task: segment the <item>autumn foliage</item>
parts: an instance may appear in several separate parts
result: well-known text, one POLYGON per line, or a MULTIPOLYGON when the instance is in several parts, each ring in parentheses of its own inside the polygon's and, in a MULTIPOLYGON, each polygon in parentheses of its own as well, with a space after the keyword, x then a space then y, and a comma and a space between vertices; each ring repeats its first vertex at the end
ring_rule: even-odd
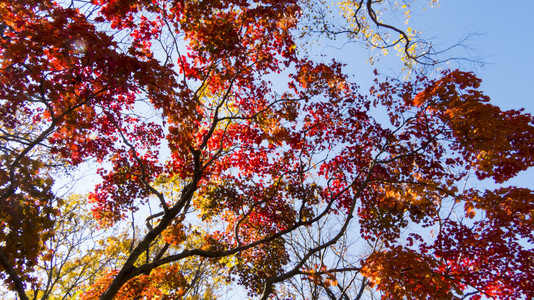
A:
POLYGON ((98 267, 91 264, 91 273, 70 296, 85 299, 136 299, 144 296, 170 300, 195 295, 209 299, 214 291, 200 289, 201 275, 244 286, 250 295, 263 298, 294 296, 285 285, 290 280, 308 281, 330 292, 341 272, 353 272, 364 286, 369 283, 385 299, 448 299, 492 297, 499 299, 534 298, 534 195, 531 189, 503 186, 487 191, 466 184, 488 179, 501 184, 534 165, 534 117, 520 110, 501 111, 479 90, 480 80, 472 73, 449 69, 436 76, 419 75, 405 82, 378 77, 368 94, 350 80, 341 62, 317 62, 296 51, 299 44, 293 33, 303 12, 297 1, 187 0, 94 0, 89 3, 22 0, 0 2, 0 203, 0 278, 23 299, 28 299, 28 290, 39 291, 44 285, 38 266, 56 258, 49 245, 76 216, 64 218, 71 199, 55 192, 54 181, 78 168, 96 168, 101 181, 80 204, 99 221, 94 230, 110 236, 90 252, 93 263, 109 254, 114 256, 98 267), (311 263, 314 257, 333 247, 346 235, 361 237, 362 244, 349 250, 359 263, 339 266, 311 263), (333 228, 324 239, 305 238, 301 233, 327 224, 333 228), (114 236, 119 228, 132 231, 128 238, 114 236), (144 217, 141 223, 131 217, 135 212, 144 217))

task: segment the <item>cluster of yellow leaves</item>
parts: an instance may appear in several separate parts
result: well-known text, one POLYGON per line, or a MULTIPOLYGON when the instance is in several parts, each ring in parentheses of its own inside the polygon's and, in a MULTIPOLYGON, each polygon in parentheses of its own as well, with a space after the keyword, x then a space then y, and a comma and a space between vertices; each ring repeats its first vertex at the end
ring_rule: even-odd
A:
MULTIPOLYGON (((347 21, 346 29, 350 32, 349 37, 356 39, 362 39, 369 48, 380 50, 383 55, 387 55, 390 48, 394 48, 397 53, 409 68, 413 64, 412 57, 417 57, 426 51, 423 44, 415 40, 422 33, 410 27, 406 27, 412 15, 412 6, 416 5, 416 1, 403 1, 400 3, 397 1, 381 1, 374 1, 370 4, 372 12, 368 10, 367 1, 338 1, 335 5, 338 7, 340 15, 347 21), (389 24, 384 20, 393 11, 399 15, 403 15, 404 22, 404 26, 393 24, 389 24), (386 24, 395 27, 403 32, 406 36, 389 31, 381 26, 386 24), (376 16, 376 21, 383 24, 377 26, 371 15, 376 16)), ((432 7, 438 4, 438 0, 429 0, 428 5, 432 7)), ((370 57, 371 64, 379 58, 376 57, 370 57)))

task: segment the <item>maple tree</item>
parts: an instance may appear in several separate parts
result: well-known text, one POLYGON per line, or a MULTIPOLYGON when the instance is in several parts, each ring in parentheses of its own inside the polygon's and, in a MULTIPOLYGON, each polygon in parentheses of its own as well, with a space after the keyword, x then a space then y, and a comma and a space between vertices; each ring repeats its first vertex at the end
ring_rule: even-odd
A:
POLYGON ((481 81, 472 73, 448 70, 433 78, 421 75, 405 82, 380 78, 367 95, 348 79, 340 62, 322 63, 297 55, 293 33, 303 12, 296 0, 217 1, 101 0, 61 3, 45 0, 0 1, 0 110, 1 118, 0 217, 0 276, 21 299, 53 294, 54 288, 40 280, 39 266, 62 288, 79 281, 75 296, 85 299, 132 299, 139 296, 158 296, 165 299, 193 296, 209 298, 214 295, 205 280, 235 282, 262 299, 282 295, 292 280, 306 281, 336 298, 331 287, 358 284, 375 287, 384 298, 479 299, 483 296, 505 299, 534 296, 533 195, 530 189, 513 187, 484 190, 462 187, 472 176, 503 183, 534 164, 534 118, 520 110, 501 111, 478 88, 481 81), (98 165, 101 181, 87 197, 64 199, 54 192, 54 176, 85 164, 98 165), (76 242, 91 242, 76 234, 91 228, 108 235, 101 244, 80 257, 65 254, 76 242), (369 246, 363 250, 345 243, 349 229, 369 246), (73 208, 89 206, 98 224, 73 208), (144 229, 138 228, 130 214, 144 213, 144 229), (388 121, 374 116, 376 108, 386 111, 388 121), (322 235, 298 233, 315 232, 328 224, 322 235), (67 221, 71 212, 81 223, 67 221), (58 267, 73 265, 64 274, 58 267))

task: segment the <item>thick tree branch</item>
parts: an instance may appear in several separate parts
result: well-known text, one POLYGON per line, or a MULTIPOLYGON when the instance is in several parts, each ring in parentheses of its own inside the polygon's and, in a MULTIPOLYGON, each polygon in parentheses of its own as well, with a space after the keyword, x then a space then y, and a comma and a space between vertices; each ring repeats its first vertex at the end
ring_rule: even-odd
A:
POLYGON ((23 282, 20 278, 10 262, 1 249, 0 250, 0 262, 5 271, 9 276, 20 299, 23 300, 28 300, 28 298, 26 294, 23 282))

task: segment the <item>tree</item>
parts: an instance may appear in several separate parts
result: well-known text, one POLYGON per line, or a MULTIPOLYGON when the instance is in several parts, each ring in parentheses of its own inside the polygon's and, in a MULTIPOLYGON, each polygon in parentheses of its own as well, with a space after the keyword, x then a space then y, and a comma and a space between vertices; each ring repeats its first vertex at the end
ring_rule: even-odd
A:
POLYGON ((372 64, 392 51, 397 53, 404 65, 406 70, 410 71, 415 68, 427 68, 439 66, 448 63, 455 63, 461 66, 463 63, 482 64, 481 59, 469 53, 469 48, 466 44, 475 34, 469 34, 460 39, 457 43, 445 47, 435 46, 441 41, 434 41, 423 34, 411 20, 412 16, 422 13, 428 8, 439 6, 439 0, 415 1, 359 0, 348 0, 332 2, 323 0, 302 0, 301 2, 306 12, 303 16, 299 31, 306 41, 313 43, 320 39, 341 43, 357 43, 368 49, 373 50, 369 59, 372 64))
POLYGON ((102 240, 102 234, 97 231, 97 221, 93 219, 88 206, 83 203, 84 198, 77 195, 73 195, 64 200, 64 204, 60 206, 58 216, 55 220, 54 227, 54 236, 45 242, 43 253, 36 268, 36 277, 42 281, 32 286, 32 291, 28 293, 30 299, 71 299, 82 290, 83 286, 94 281, 102 269, 118 258, 117 252, 105 251, 102 240))
MULTIPOLYGON (((315 253, 307 260, 299 275, 293 277, 277 286, 278 296, 283 299, 336 299, 351 300, 370 299, 365 297, 373 297, 375 293, 369 293, 369 280, 360 274, 362 259, 377 249, 369 244, 366 248, 358 238, 352 238, 346 233, 336 244, 315 253)), ((313 245, 320 245, 329 239, 329 232, 337 230, 335 225, 337 216, 332 216, 322 221, 322 226, 307 227, 297 231, 288 236, 288 245, 298 258, 303 259, 298 255, 306 253, 306 249, 313 248, 313 245)), ((348 233, 358 228, 348 228, 348 233)))
POLYGON ((130 238, 121 238, 116 267, 101 268, 79 297, 87 299, 129 299, 158 292, 162 298, 183 297, 194 289, 207 298, 199 279, 221 277, 245 287, 251 295, 265 299, 283 295, 279 289, 298 276, 332 295, 329 286, 351 284, 342 280, 343 273, 377 289, 386 298, 476 299, 485 296, 506 299, 534 296, 532 190, 510 187, 484 191, 462 186, 471 176, 503 183, 534 164, 534 118, 520 110, 501 111, 478 89, 480 82, 473 73, 447 70, 434 78, 419 75, 408 82, 380 79, 367 95, 351 82, 339 62, 322 63, 297 55, 292 30, 297 27, 301 11, 298 1, 219 1, 99 0, 61 4, 45 0, 22 0, 15 3, 1 2, 0 92, 2 120, 1 206, 0 259, 2 279, 25 300, 30 283, 38 290, 38 259, 46 260, 46 243, 53 242, 67 213, 54 191, 52 173, 86 164, 98 164, 102 181, 87 197, 102 230, 133 228, 130 238), (349 228, 353 236, 355 227, 367 247, 355 260, 335 255, 322 259, 330 250, 341 246, 343 254, 362 249, 345 243, 349 228), (145 229, 136 228, 131 212, 145 213, 145 229), (327 223, 329 227, 320 237, 296 234, 303 231, 316 232, 327 223), (387 112, 387 121, 374 116, 378 107, 387 112))

